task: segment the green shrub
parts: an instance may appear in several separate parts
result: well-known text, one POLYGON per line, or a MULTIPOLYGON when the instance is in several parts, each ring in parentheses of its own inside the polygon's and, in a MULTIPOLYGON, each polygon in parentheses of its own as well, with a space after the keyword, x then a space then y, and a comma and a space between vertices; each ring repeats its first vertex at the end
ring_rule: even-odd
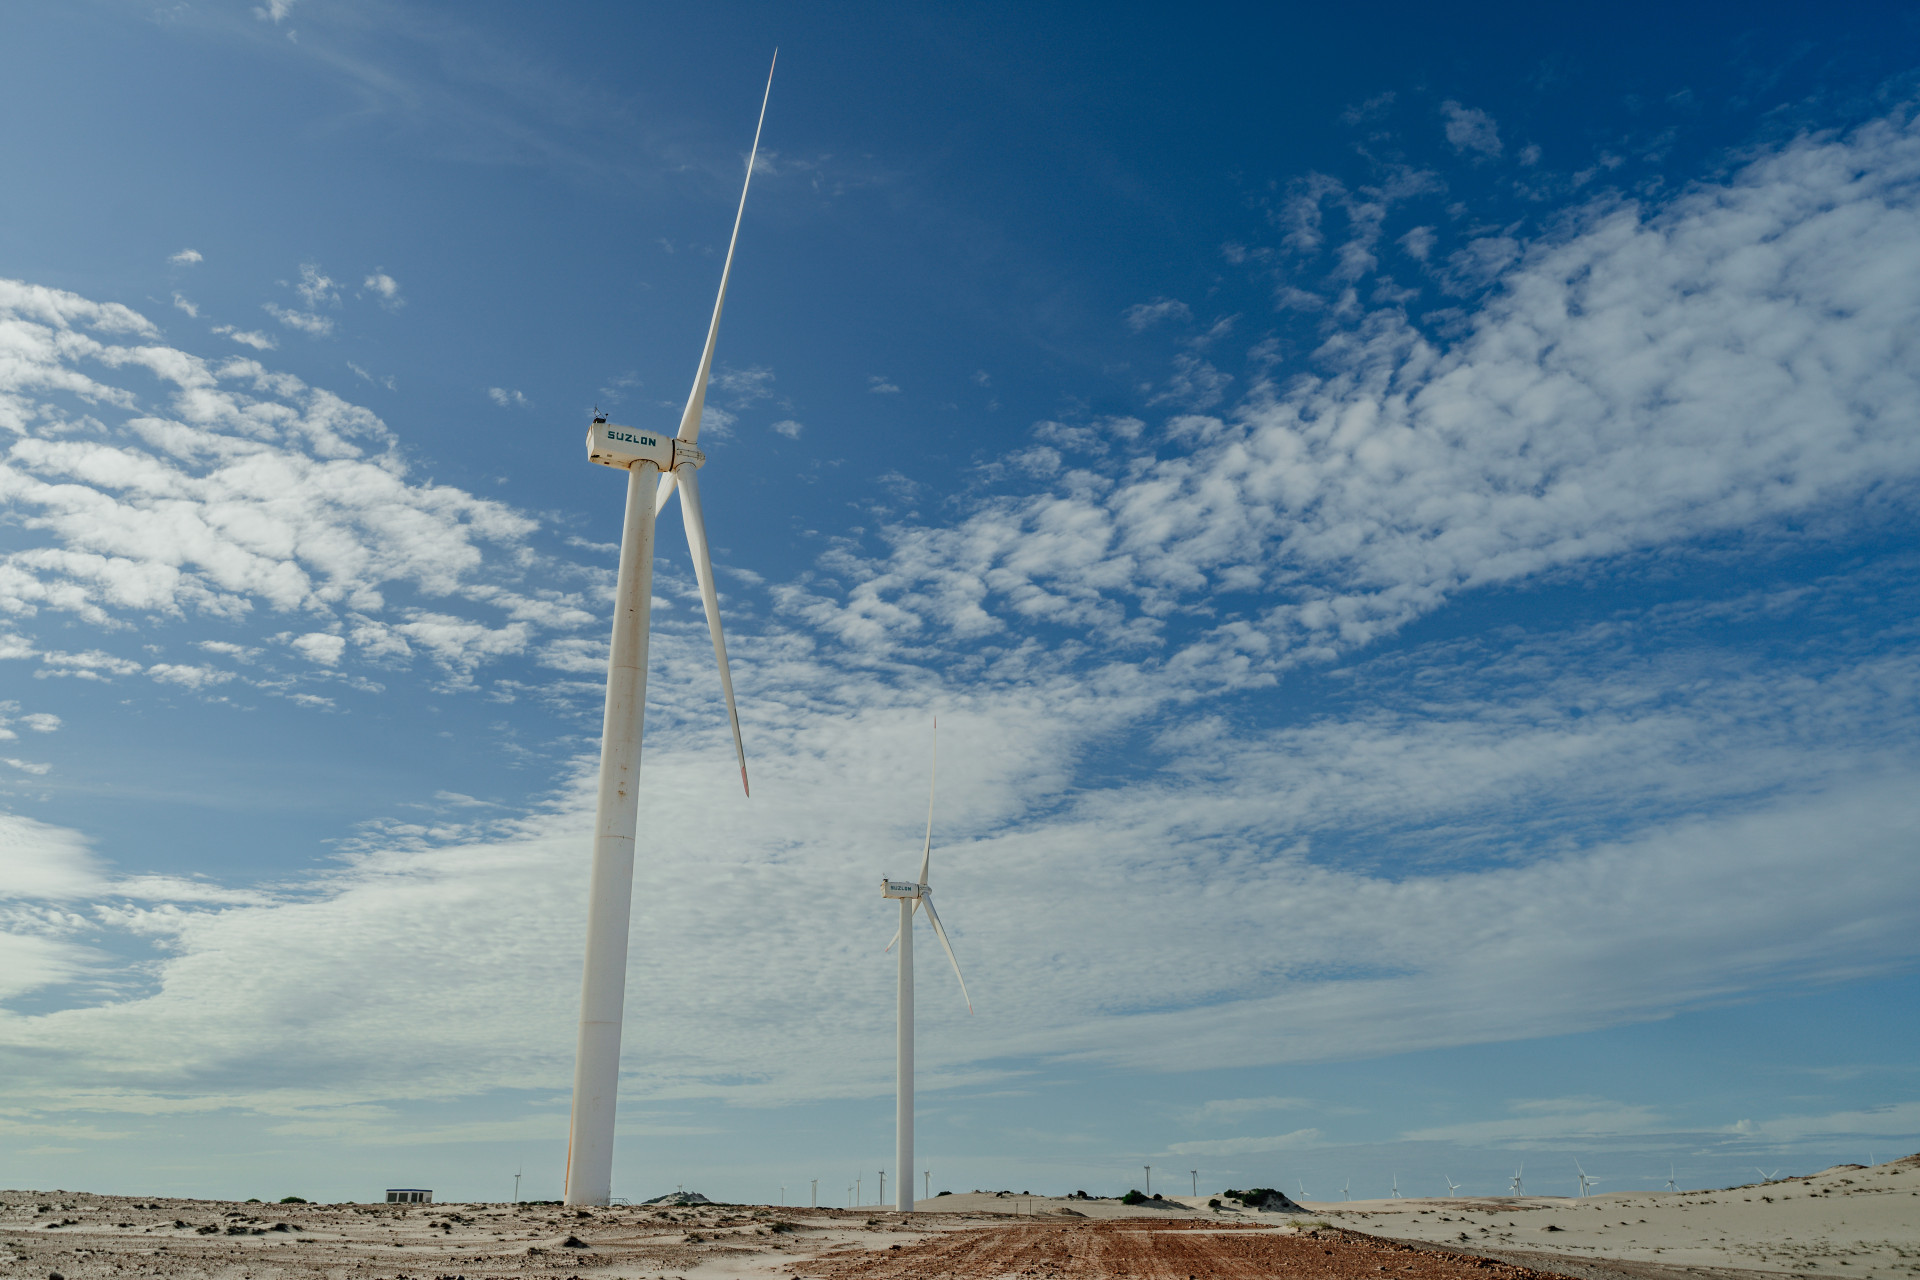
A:
POLYGON ((285 1204, 306 1204, 310 1202, 301 1197, 289 1195, 281 1199, 278 1203, 285 1204))
POLYGON ((1133 1205, 1145 1202, 1149 1198, 1136 1189, 1131 1189, 1120 1198, 1120 1203, 1127 1205, 1133 1205))

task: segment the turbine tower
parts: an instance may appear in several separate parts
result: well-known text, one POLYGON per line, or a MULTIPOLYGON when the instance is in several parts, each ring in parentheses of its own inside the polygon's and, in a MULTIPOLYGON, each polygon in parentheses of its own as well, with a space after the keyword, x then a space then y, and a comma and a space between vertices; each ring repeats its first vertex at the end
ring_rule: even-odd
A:
MULTIPOLYGON (((936 743, 930 775, 929 805, 922 864, 918 882, 901 882, 883 878, 883 897, 900 900, 900 927, 894 941, 898 943, 896 1167, 910 1170, 913 1164, 914 1004, 912 957, 912 915, 924 905, 932 928, 951 961, 970 1015, 973 1009, 950 942, 932 903, 928 882, 933 814, 934 790, 937 780, 937 719, 935 723, 936 743)), ((897 1210, 908 1214, 915 1210, 910 1177, 896 1179, 897 1210)))
POLYGON ((587 437, 589 461, 628 471, 603 728, 582 991, 564 1201, 570 1205, 604 1205, 609 1203, 636 837, 656 516, 679 487, 684 525, 714 647, 744 788, 747 780, 743 745, 719 616, 711 562, 695 474, 706 458, 696 445, 731 265, 771 86, 771 68, 710 327, 675 439, 650 430, 617 426, 596 412, 587 437))

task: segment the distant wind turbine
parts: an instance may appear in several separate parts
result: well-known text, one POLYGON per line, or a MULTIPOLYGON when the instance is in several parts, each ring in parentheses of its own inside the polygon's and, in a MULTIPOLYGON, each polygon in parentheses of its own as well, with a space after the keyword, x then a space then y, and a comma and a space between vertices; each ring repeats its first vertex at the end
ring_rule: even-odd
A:
POLYGON ((932 902, 928 878, 937 769, 937 718, 934 724, 935 744, 931 763, 928 814, 922 862, 918 882, 901 882, 883 878, 883 897, 899 899, 900 924, 895 939, 899 946, 897 978, 897 1055, 896 1152, 897 1168, 910 1173, 896 1180, 898 1212, 914 1213, 910 1174, 914 1158, 914 1023, 915 1009, 912 946, 913 912, 924 906, 933 931, 950 959, 970 1014, 973 1009, 951 944, 932 902))
POLYGON ((1665 1190, 1672 1192, 1677 1191, 1677 1174, 1676 1167, 1670 1163, 1670 1176, 1665 1185, 1665 1190))
POLYGON ((1579 1179, 1579 1196, 1584 1197, 1589 1195, 1591 1187, 1600 1180, 1585 1174, 1583 1169, 1576 1159, 1576 1167, 1579 1179))
POLYGON ((1449 1197, 1455 1194, 1463 1184, 1458 1184, 1452 1181, 1449 1175, 1445 1179, 1447 1184, 1449 1197))
POLYGON ((1301 1193, 1301 1201, 1304 1202, 1311 1198, 1305 1189, 1303 1179, 1296 1179, 1301 1193))
POLYGON ((1397 1188, 1397 1173, 1393 1174, 1391 1198, 1403 1198, 1397 1188))
POLYGON ((576 1062, 564 1197, 568 1205, 607 1205, 610 1199, 634 864, 639 821, 641 749, 645 700, 656 517, 679 486, 685 529, 715 653, 744 788, 747 784, 744 751, 719 614, 710 553, 695 474, 706 458, 696 446, 728 280, 771 87, 771 69, 712 318, 691 391, 674 439, 648 429, 617 427, 596 411, 587 439, 590 461, 628 472, 604 714, 576 1062))
POLYGON ((1764 1170, 1756 1168, 1756 1172, 1760 1173, 1763 1180, 1763 1184, 1769 1184, 1779 1180, 1779 1174, 1781 1170, 1777 1168, 1771 1175, 1764 1170))
POLYGON ((1518 1167, 1510 1185, 1510 1194, 1517 1196, 1524 1194, 1522 1177, 1524 1170, 1524 1164, 1518 1167))
POLYGON ((1343 1201, 1349 1199, 1350 1181, 1350 1176, 1341 1189, 1343 1201))

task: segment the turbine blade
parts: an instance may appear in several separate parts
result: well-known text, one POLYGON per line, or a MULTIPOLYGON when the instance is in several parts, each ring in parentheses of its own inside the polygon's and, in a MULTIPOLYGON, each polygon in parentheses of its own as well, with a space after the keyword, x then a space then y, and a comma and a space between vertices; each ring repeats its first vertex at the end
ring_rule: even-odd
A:
POLYGON ((676 481, 677 471, 667 471, 661 475, 656 488, 655 509, 656 520, 663 511, 671 498, 676 488, 676 481))
POLYGON ((684 524, 717 660, 721 683, 735 743, 744 791, 750 796, 742 737, 718 607, 712 567, 695 472, 689 467, 681 483, 681 501, 684 524))
POLYGON ((928 913, 930 923, 950 959, 959 982, 970 1013, 973 1011, 961 971, 945 930, 929 897, 922 900, 928 913))
POLYGON ((925 844, 923 850, 923 860, 918 883, 924 887, 928 882, 935 787, 937 782, 937 716, 934 721, 934 741, 930 774, 929 800, 925 844))
MULTIPOLYGON (((773 68, 770 64, 769 76, 738 209, 709 330, 696 376, 677 434, 679 438, 692 442, 697 440, 707 387, 732 263, 764 120, 765 111, 770 95, 773 68)), ((664 495, 656 499, 658 504, 664 505, 664 495)))

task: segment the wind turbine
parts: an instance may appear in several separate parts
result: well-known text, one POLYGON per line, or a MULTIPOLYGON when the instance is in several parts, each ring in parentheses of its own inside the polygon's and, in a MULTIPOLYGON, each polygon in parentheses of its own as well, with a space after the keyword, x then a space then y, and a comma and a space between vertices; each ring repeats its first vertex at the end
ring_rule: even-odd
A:
POLYGON ((1350 1176, 1342 1188, 1342 1201, 1349 1200, 1350 1181, 1350 1176))
POLYGON ((740 728, 721 628, 711 562, 695 475, 706 457, 696 446, 725 294, 771 85, 771 68, 710 328, 675 439, 649 430, 612 425, 597 411, 587 437, 589 461, 626 470, 628 476, 603 727, 584 968, 564 1200, 568 1205, 604 1205, 609 1203, 635 850, 639 810, 639 784, 656 517, 679 484, 683 519, 713 644, 745 789, 747 779, 740 728))
POLYGON ((1579 1179, 1579 1197, 1585 1197, 1589 1195, 1591 1186, 1599 1180, 1584 1174, 1584 1170, 1576 1159, 1576 1167, 1579 1179))
POLYGON ((1303 1179, 1297 1178, 1297 1184, 1300 1189, 1302 1202, 1307 1202, 1310 1198, 1304 1187, 1303 1179))
POLYGON ((1510 1194, 1517 1196, 1524 1194, 1522 1177, 1524 1170, 1524 1164, 1518 1167, 1510 1185, 1510 1194))
POLYGON ((1670 1176, 1665 1185, 1665 1190, 1673 1192, 1677 1191, 1677 1172, 1674 1165, 1670 1162, 1670 1176))
POLYGON ((1780 1169, 1775 1169, 1771 1175, 1765 1171, 1756 1167, 1756 1171, 1761 1174, 1763 1181, 1763 1185, 1771 1183, 1778 1180, 1780 1169))
MULTIPOLYGON (((937 781, 937 718, 934 727, 936 737, 930 773, 929 805, 922 863, 918 882, 901 882, 883 878, 883 897, 899 899, 900 923, 894 942, 898 943, 896 1159, 898 1168, 910 1170, 913 1164, 914 996, 912 957, 912 919, 914 911, 924 906, 934 932, 950 959, 970 1014, 973 1010, 953 949, 932 902, 928 883, 935 788, 937 781)), ((910 1213, 915 1210, 909 1178, 896 1180, 898 1212, 910 1213)))
POLYGON ((1464 1185, 1453 1182, 1449 1176, 1445 1176, 1444 1180, 1447 1182, 1449 1196, 1454 1195, 1460 1187, 1464 1185))
POLYGON ((1391 1198, 1403 1198, 1397 1188, 1397 1173, 1394 1173, 1392 1181, 1392 1185, 1391 1198))

